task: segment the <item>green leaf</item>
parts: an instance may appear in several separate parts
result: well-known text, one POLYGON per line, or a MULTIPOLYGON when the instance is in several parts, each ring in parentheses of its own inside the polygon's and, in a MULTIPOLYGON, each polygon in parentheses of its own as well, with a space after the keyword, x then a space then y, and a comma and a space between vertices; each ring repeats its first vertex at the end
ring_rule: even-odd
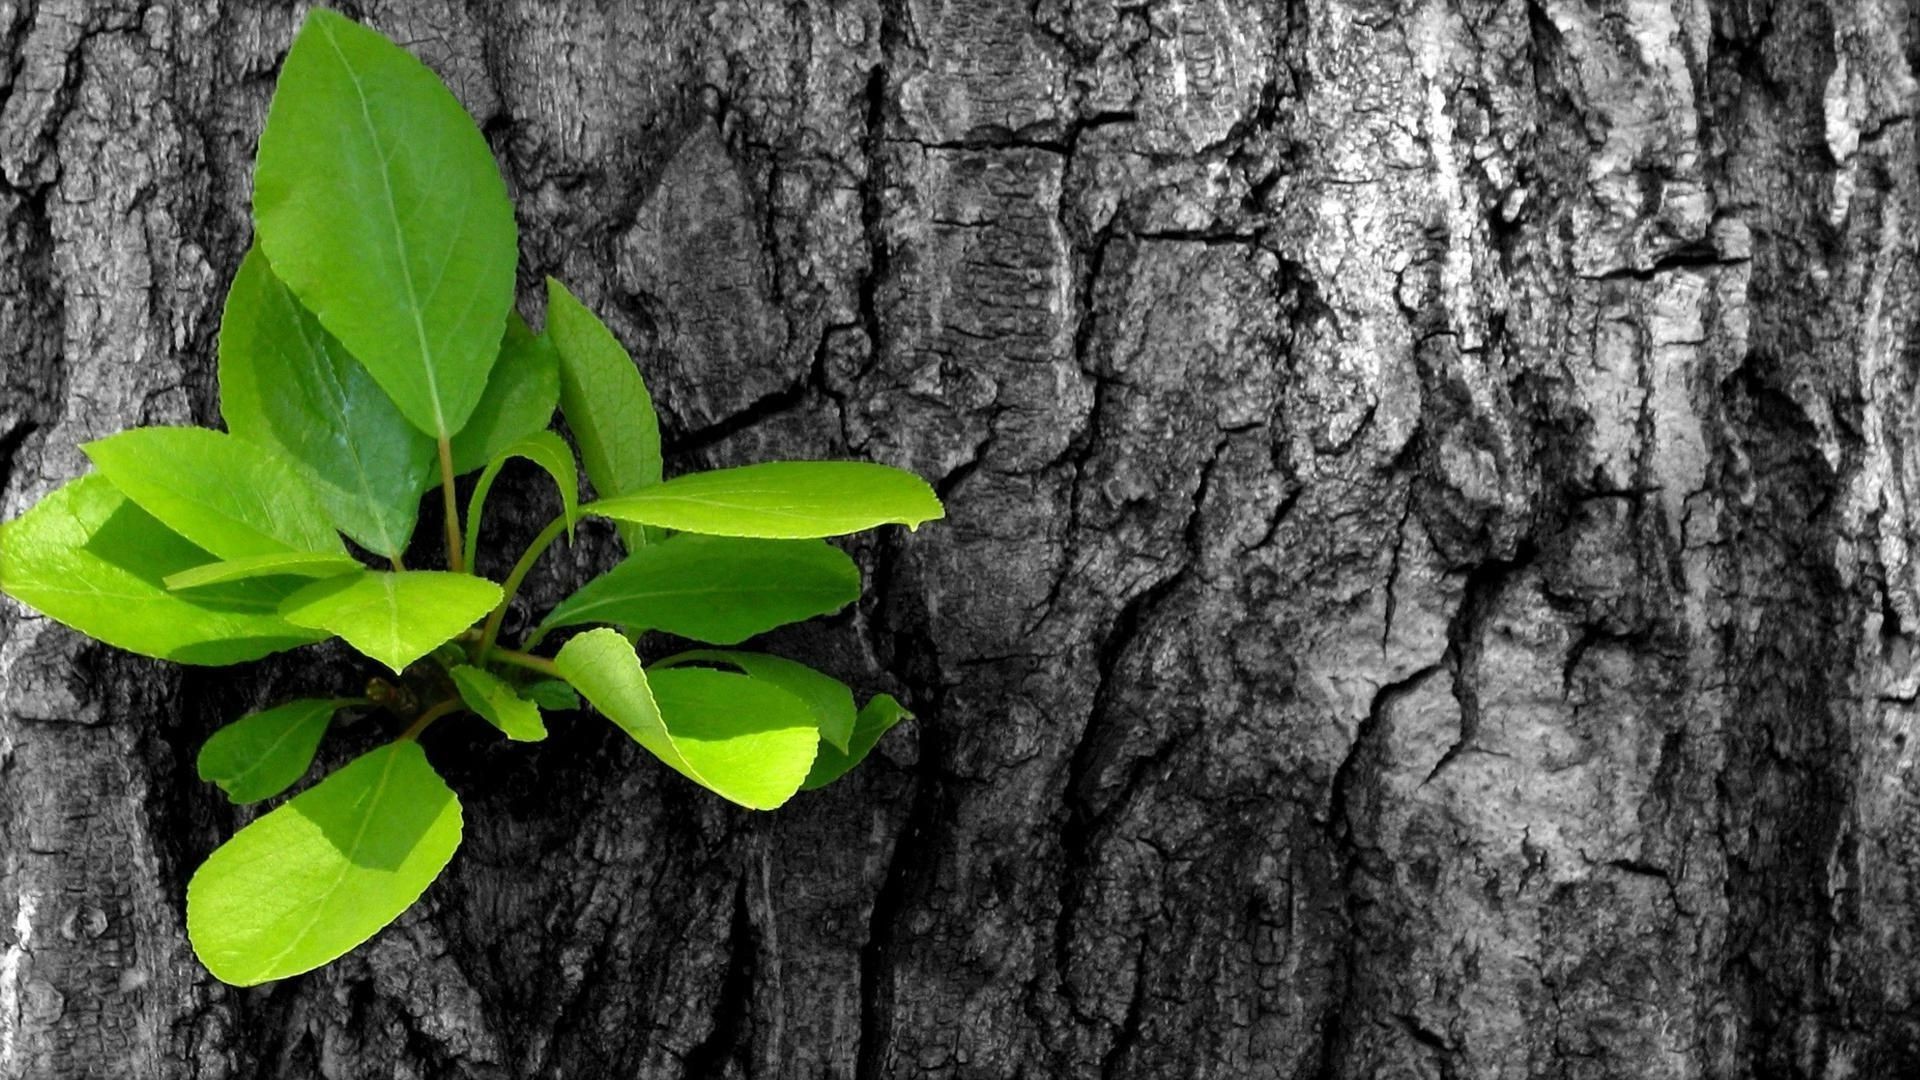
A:
POLYGON ((451 444, 454 473, 463 474, 482 467, 523 439, 547 430, 557 406, 559 394, 558 359, 551 343, 543 336, 536 336, 517 313, 510 313, 504 339, 485 391, 468 420, 451 444))
POLYGON ((362 569, 362 565, 349 555, 299 552, 287 552, 216 562, 168 575, 163 582, 168 589, 177 591, 262 577, 281 576, 307 578, 325 578, 362 569))
POLYGON ((196 872, 187 890, 187 930, 195 952, 210 972, 227 984, 250 986, 306 972, 336 959, 374 935, 414 903, 451 859, 461 840, 462 814, 458 799, 435 772, 417 743, 402 740, 369 752, 253 822, 213 852, 196 872))
POLYGON ((325 327, 361 361, 410 422, 430 436, 449 437, 461 430, 484 393, 513 298, 517 239, 512 207, 490 148, 464 109, 432 71, 388 39, 329 10, 310 12, 282 67, 259 147, 254 180, 255 232, 275 271, 325 327))
POLYGON ((193 427, 151 427, 134 429, 81 445, 83 450, 117 490, 167 526, 223 560, 293 552, 345 553, 344 546, 315 499, 294 471, 279 456, 224 433, 193 427))
POLYGON ((882 694, 874 696, 859 713, 845 751, 829 746, 823 746, 801 790, 815 790, 834 781, 865 759, 882 736, 903 720, 912 718, 912 714, 890 695, 882 694))
POLYGON ((403 555, 414 529, 421 494, 436 476, 434 443, 407 422, 366 369, 301 306, 256 247, 244 259, 227 298, 219 338, 219 375, 222 413, 230 432, 248 442, 277 449, 307 482, 332 523, 366 549, 394 559, 403 555))
POLYGON ((398 672, 483 618, 502 598, 498 585, 472 575, 433 571, 386 572, 365 570, 357 574, 316 581, 288 597, 281 606, 281 615, 295 625, 329 630, 345 639, 359 651, 398 672))
POLYGON ((107 644, 139 654, 193 664, 235 664, 322 639, 327 635, 291 625, 276 614, 283 593, 260 581, 237 582, 190 597, 169 592, 162 582, 170 575, 207 563, 212 557, 131 503, 101 475, 77 479, 45 497, 23 516, 0 527, 0 590, 48 617, 107 644))
MULTIPOLYGON (((648 390, 632 359, 609 329, 557 280, 548 277, 547 333, 559 357, 562 412, 578 445, 588 478, 601 499, 633 491, 662 481, 662 463, 657 416, 648 390)), ((630 550, 657 540, 643 526, 623 525, 619 531, 630 550)))
POLYGON ((799 539, 843 535, 886 524, 915 526, 944 516, 944 510, 930 487, 914 474, 882 465, 857 462, 798 461, 766 463, 690 474, 633 493, 602 499, 583 510, 617 520, 709 535, 799 539))
POLYGON ((789 692, 806 704, 814 716, 822 739, 833 747, 846 751, 856 722, 856 710, 852 691, 842 682, 802 663, 764 653, 734 650, 694 650, 675 655, 653 666, 656 671, 686 663, 714 663, 730 665, 750 676, 789 692))
POLYGON ((470 665, 452 667, 450 674, 463 701, 474 711, 514 741, 540 741, 548 736, 537 705, 519 696, 511 686, 494 674, 470 665))
POLYGON ((791 797, 808 774, 818 743, 818 730, 805 704, 787 692, 747 676, 702 669, 662 670, 650 681, 630 643, 616 631, 599 628, 574 637, 560 650, 554 662, 564 677, 599 710, 660 760, 690 779, 729 800, 752 809, 773 809, 791 797))
POLYGON ((330 699, 301 699, 245 716, 221 728, 204 743, 196 761, 200 779, 218 784, 235 804, 251 803, 280 794, 306 773, 334 713, 350 702, 330 699))
POLYGON ((734 644, 778 626, 837 611, 858 598, 861 575, 849 555, 821 541, 771 541, 679 535, 633 552, 624 562, 584 586, 555 607, 536 630, 533 642, 557 627, 605 622, 638 630, 655 629, 714 644, 734 644))
POLYGON ((565 681, 551 679, 538 681, 519 688, 518 692, 521 697, 548 711, 569 711, 581 708, 580 698, 565 681))
POLYGON ((478 548, 484 505, 494 481, 508 460, 516 457, 530 461, 544 469, 559 487, 570 540, 579 511, 577 474, 572 451, 560 436, 550 431, 540 431, 515 443, 490 462, 479 478, 470 497, 466 517, 465 565, 472 568, 478 548))

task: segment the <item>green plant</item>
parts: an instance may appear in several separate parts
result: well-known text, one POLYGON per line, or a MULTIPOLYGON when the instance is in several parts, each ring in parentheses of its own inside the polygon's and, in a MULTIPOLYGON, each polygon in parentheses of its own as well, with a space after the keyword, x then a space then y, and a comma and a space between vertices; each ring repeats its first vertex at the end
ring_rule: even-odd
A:
POLYGON ((309 15, 285 60, 258 150, 253 207, 257 241, 231 284, 218 342, 224 432, 160 427, 130 430, 84 446, 95 467, 0 529, 0 589, 51 618, 118 648, 188 664, 231 665, 336 636, 395 673, 372 681, 366 696, 294 701, 240 718, 208 739, 198 769, 238 804, 272 798, 303 778, 336 712, 377 705, 399 716, 405 730, 245 826, 206 860, 187 887, 187 928, 197 954, 218 979, 247 986, 309 971, 355 948, 411 905, 447 864, 461 840, 462 808, 416 741, 437 718, 470 711, 515 741, 545 738, 543 712, 592 705, 673 770, 741 806, 767 810, 845 773, 906 713, 886 694, 857 709, 846 685, 791 660, 728 648, 773 627, 840 610, 860 593, 856 564, 823 539, 895 522, 913 527, 944 513, 932 491, 914 475, 864 462, 780 462, 663 479, 657 423, 647 389, 615 336, 557 282, 549 280, 546 331, 537 335, 512 312, 517 241, 513 211, 487 142, 432 71, 375 32, 324 9, 309 15), (613 519, 630 555, 555 607, 515 649, 500 643, 503 613, 542 554, 584 514, 613 519), (497 584, 472 573, 488 495, 503 466, 519 457, 550 473, 565 506, 497 584), (438 485, 446 518, 446 571, 403 565, 422 496, 438 485), (654 630, 710 645, 643 665, 634 640, 654 630), (600 499, 580 506, 573 450, 548 428, 558 404, 600 499), (584 627, 549 657, 531 651, 556 630, 584 627), (454 477, 476 470, 463 531, 454 477), (342 542, 341 533, 387 565, 370 568, 342 542))

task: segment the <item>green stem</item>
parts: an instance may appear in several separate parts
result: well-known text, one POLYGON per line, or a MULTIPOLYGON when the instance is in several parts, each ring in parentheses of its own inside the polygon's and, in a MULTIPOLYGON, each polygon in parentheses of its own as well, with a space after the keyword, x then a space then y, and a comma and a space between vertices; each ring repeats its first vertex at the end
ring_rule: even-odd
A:
POLYGON ((556 665, 549 659, 512 649, 498 648, 491 653, 494 658, 508 664, 543 673, 553 678, 563 678, 556 665))
POLYGON ((442 483, 443 503, 449 568, 456 573, 464 571, 460 521, 455 490, 455 482, 451 452, 450 437, 442 435, 438 440, 438 454, 442 483))
POLYGON ((480 644, 476 653, 476 665, 483 665, 494 648, 505 613, 525 578, 540 558, 566 528, 567 519, 564 514, 555 519, 538 534, 512 569, 503 586, 503 596, 498 606, 490 613, 484 627, 480 644))
POLYGON ((456 697, 442 701, 423 712, 399 737, 398 741, 413 741, 433 722, 441 717, 464 707, 462 700, 456 697))

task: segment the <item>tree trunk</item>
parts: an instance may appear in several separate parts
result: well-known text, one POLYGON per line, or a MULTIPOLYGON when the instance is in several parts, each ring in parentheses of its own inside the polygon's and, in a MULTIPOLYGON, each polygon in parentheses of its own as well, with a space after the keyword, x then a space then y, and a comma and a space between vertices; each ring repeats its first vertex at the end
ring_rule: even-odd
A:
MULTIPOLYGON (((918 713, 845 783, 764 815, 704 797, 585 714, 533 748, 449 724, 426 744, 468 806, 464 849, 414 912, 331 968, 252 991, 220 986, 195 963, 182 934, 185 880, 242 818, 192 772, 201 740, 246 708, 367 677, 339 647, 218 671, 131 659, 9 605, 0 614, 0 1077, 1290 1077, 1892 1077, 1920 1073, 1919 594, 1907 480, 1920 472, 1920 160, 1914 132, 1920 13, 1894 0, 1312 0, 455 3, 441 0, 353 10, 430 61, 484 124, 520 208, 523 310, 555 274, 610 319, 660 399, 672 469, 785 457, 860 457, 910 467, 938 481, 948 520, 857 542, 868 600, 778 644, 918 713)), ((8 519, 85 466, 75 444, 139 423, 217 423, 213 349, 224 288, 246 247, 253 147, 297 11, 248 3, 0 2, 0 486, 8 519)), ((604 529, 548 562, 529 598, 546 605, 616 555, 604 529)), ((552 497, 531 482, 487 545, 517 552, 552 497)), ((369 722, 326 751, 335 763, 378 736, 369 722)))

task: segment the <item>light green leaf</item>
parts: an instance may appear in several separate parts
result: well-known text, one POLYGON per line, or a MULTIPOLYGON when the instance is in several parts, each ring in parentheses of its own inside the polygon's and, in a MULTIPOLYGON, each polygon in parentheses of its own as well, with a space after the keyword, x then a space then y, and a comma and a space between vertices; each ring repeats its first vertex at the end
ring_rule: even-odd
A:
POLYGON ((882 694, 874 696, 859 713, 845 751, 823 745, 801 790, 815 790, 832 782, 860 763, 870 753, 881 737, 903 720, 912 718, 912 714, 890 695, 882 694))
POLYGON ((123 650, 184 663, 212 665, 235 664, 322 639, 327 635, 295 626, 278 617, 277 607, 284 593, 261 581, 236 582, 189 597, 167 591, 165 577, 206 563, 214 557, 170 530, 129 501, 101 475, 81 477, 48 495, 21 517, 0 527, 0 591, 75 630, 123 650))
POLYGON ((534 334, 517 312, 509 314, 505 336, 485 392, 451 446, 454 471, 460 475, 481 467, 523 439, 547 430, 557 406, 559 394, 558 359, 550 341, 534 334))
POLYGON ((134 429, 81 445, 83 450, 117 490, 168 527, 222 559, 237 559, 295 551, 344 554, 345 548, 315 499, 290 466, 275 454, 221 432, 194 427, 149 427, 134 429))
POLYGON ((550 431, 540 431, 515 443, 490 462, 479 478, 470 497, 466 517, 465 566, 473 567, 483 518, 484 505, 494 481, 508 460, 516 457, 530 461, 544 469, 559 487, 570 541, 579 510, 578 495, 578 478, 572 451, 560 436, 550 431))
POLYGON ((842 682, 802 663, 764 653, 735 650, 694 650, 675 655, 654 665, 655 671, 687 663, 713 663, 730 665, 750 676, 789 692, 804 702, 815 717, 822 740, 842 751, 847 750, 856 721, 856 710, 852 691, 842 682))
POLYGON ((357 574, 316 581, 288 597, 281 606, 281 615, 295 625, 328 630, 344 638, 359 651, 398 672, 483 618, 502 598, 498 585, 471 575, 432 571, 387 572, 364 570, 357 574))
POLYGON ((854 462, 798 461, 765 463, 685 475, 633 493, 603 499, 584 508, 585 512, 618 520, 707 535, 793 539, 837 536, 887 524, 915 526, 944 516, 944 510, 930 487, 914 474, 878 464, 854 462))
POLYGON ((209 971, 226 983, 248 987, 306 972, 334 960, 373 936, 413 904, 446 866, 460 843, 463 817, 458 799, 432 768, 417 743, 401 740, 363 755, 299 795, 250 824, 213 852, 196 872, 187 889, 187 931, 194 950, 209 971))
POLYGON ((177 591, 262 577, 281 576, 307 578, 325 578, 362 569, 362 565, 349 555, 320 553, 288 552, 215 562, 169 575, 163 581, 168 589, 177 591))
POLYGON ((204 743, 196 761, 200 779, 218 784, 235 804, 246 804, 269 798, 284 791, 306 773, 334 713, 351 702, 327 699, 301 699, 245 716, 221 728, 204 743))
MULTIPOLYGON (((562 411, 579 449, 589 480, 600 498, 631 492, 662 481, 662 463, 657 416, 648 390, 631 357, 606 326, 558 281, 549 277, 546 332, 559 356, 562 411)), ((643 526, 622 524, 619 531, 630 550, 659 539, 643 526)))
POLYGON ((521 697, 548 711, 565 711, 576 710, 581 707, 580 699, 571 686, 563 681, 550 679, 538 681, 519 688, 518 692, 521 697))
POLYGON ((634 551, 624 562, 584 586, 555 607, 535 632, 534 641, 556 627, 605 622, 638 630, 655 629, 714 644, 734 644, 778 626, 837 611, 859 597, 860 571, 847 554, 821 541, 773 541, 681 535, 634 551))
POLYGON ((452 667, 450 674, 463 701, 474 711, 514 741, 540 741, 548 736, 538 708, 533 702, 523 699, 509 684, 487 670, 467 665, 452 667))
POLYGON ((805 704, 787 692, 744 675, 699 669, 662 670, 650 681, 630 643, 616 631, 601 628, 576 636, 561 649, 554 662, 562 674, 589 702, 668 766, 729 800, 752 809, 773 809, 791 797, 808 774, 818 743, 818 730, 805 704))
POLYGON ((219 373, 222 412, 230 432, 248 442, 277 449, 307 482, 332 523, 366 549, 393 559, 402 556, 414 529, 421 494, 435 478, 434 443, 405 419, 365 368, 306 311, 274 273, 257 247, 247 254, 229 292, 220 330, 219 373))
POLYGON ((513 299, 517 238, 512 208, 490 148, 464 109, 432 71, 388 39, 329 10, 310 12, 282 67, 259 147, 254 180, 255 232, 275 271, 322 324, 360 360, 410 421, 429 436, 449 437, 461 430, 484 393, 513 299))

